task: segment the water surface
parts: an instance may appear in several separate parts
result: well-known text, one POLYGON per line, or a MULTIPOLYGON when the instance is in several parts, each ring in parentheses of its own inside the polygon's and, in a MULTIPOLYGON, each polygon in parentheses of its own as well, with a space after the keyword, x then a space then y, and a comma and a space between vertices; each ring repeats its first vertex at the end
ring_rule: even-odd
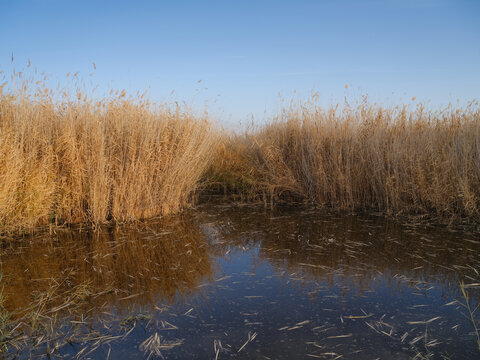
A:
POLYGON ((11 357, 106 358, 224 359, 229 358, 267 359, 411 359, 475 359, 480 357, 476 335, 468 314, 459 284, 464 281, 470 305, 474 308, 480 297, 480 242, 477 234, 436 227, 404 226, 377 216, 335 215, 312 209, 288 209, 268 211, 260 207, 205 206, 196 211, 135 226, 91 232, 66 230, 3 243, 0 257, 6 309, 11 313, 10 320, 23 319, 15 334, 17 348, 10 346, 7 355, 11 357))

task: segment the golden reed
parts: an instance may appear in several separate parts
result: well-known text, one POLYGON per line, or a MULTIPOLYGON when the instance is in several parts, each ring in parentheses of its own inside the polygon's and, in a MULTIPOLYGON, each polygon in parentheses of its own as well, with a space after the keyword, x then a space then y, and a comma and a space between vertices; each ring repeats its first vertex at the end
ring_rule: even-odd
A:
POLYGON ((426 111, 421 104, 408 110, 406 106, 394 108, 383 108, 379 106, 370 106, 363 102, 353 107, 345 106, 342 110, 335 108, 323 110, 310 101, 302 105, 293 105, 268 124, 248 130, 244 133, 225 136, 215 161, 210 170, 213 185, 229 194, 235 194, 244 199, 260 199, 272 201, 304 201, 339 209, 375 210, 393 214, 425 214, 451 221, 467 220, 476 222, 480 221, 480 114, 478 102, 473 102, 461 110, 450 108, 439 111, 426 111))
POLYGON ((42 82, 23 81, 13 89, 0 88, 0 232, 21 231, 50 223, 82 223, 99 224, 107 221, 124 222, 177 212, 191 203, 200 188, 210 191, 222 191, 231 198, 270 201, 308 202, 337 209, 375 210, 393 214, 427 214, 454 222, 459 220, 480 221, 480 113, 477 101, 459 110, 450 108, 440 111, 426 111, 422 106, 389 108, 370 106, 366 103, 324 110, 316 106, 313 100, 286 109, 271 122, 236 133, 221 132, 207 120, 207 115, 199 116, 179 107, 153 105, 143 96, 127 97, 124 91, 98 99, 85 96, 78 91, 73 98, 65 92, 56 94, 42 82))
POLYGON ((96 224, 111 220, 122 222, 175 212, 187 205, 207 168, 213 155, 212 147, 215 142, 214 132, 205 118, 197 117, 177 107, 154 106, 142 97, 126 99, 125 92, 98 100, 89 99, 80 93, 73 99, 65 93, 58 98, 43 85, 32 90, 31 81, 27 81, 17 91, 0 90, 0 229, 11 231, 22 230, 49 223, 77 223, 84 222, 96 224))

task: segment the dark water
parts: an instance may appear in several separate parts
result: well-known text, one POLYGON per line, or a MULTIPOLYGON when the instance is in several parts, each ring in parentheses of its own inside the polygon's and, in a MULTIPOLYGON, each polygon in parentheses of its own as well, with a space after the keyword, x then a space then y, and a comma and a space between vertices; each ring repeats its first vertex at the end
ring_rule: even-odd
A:
MULTIPOLYGON (((465 307, 465 299, 459 287, 461 280, 466 284, 465 293, 473 310, 480 298, 480 243, 478 234, 449 231, 443 228, 406 227, 376 216, 341 216, 310 210, 286 210, 266 211, 262 208, 209 206, 189 214, 150 222, 141 226, 96 232, 64 231, 3 244, 0 257, 4 291, 4 307, 9 311, 11 324, 19 324, 11 336, 15 339, 4 353, 7 357, 41 357, 110 359, 131 358, 202 359, 246 358, 251 359, 476 359, 480 357, 476 334, 465 307)), ((480 319, 480 309, 473 318, 480 319)))

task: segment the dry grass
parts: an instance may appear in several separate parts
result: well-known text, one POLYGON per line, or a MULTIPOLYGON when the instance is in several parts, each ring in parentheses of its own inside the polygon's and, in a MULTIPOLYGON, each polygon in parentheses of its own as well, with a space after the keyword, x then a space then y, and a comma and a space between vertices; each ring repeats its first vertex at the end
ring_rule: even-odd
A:
POLYGON ((476 102, 461 110, 449 108, 442 111, 428 112, 421 105, 409 110, 405 107, 387 109, 362 103, 352 108, 322 110, 311 103, 287 109, 271 123, 239 135, 226 136, 210 172, 214 186, 241 195, 245 198, 296 201, 305 201, 338 209, 372 209, 392 214, 427 214, 453 221, 466 218, 475 221, 480 220, 480 111, 476 102))
POLYGON ((56 99, 53 92, 41 84, 36 87, 29 80, 20 85, 21 91, 0 90, 0 230, 22 230, 49 223, 75 223, 84 222, 96 224, 111 220, 122 222, 175 212, 188 205, 211 158, 215 135, 205 117, 195 117, 191 112, 179 108, 153 105, 142 97, 126 98, 125 92, 100 99, 90 99, 78 92, 73 100, 66 92, 56 99))
POLYGON ((348 106, 323 110, 310 101, 302 105, 293 105, 268 124, 250 128, 241 133, 218 132, 204 116, 197 116, 183 108, 153 105, 144 96, 126 97, 124 91, 99 99, 86 96, 79 91, 73 94, 49 90, 41 80, 35 86, 31 79, 23 80, 21 76, 15 79, 16 87, 0 88, 0 232, 23 230, 50 223, 84 223, 97 224, 108 221, 124 222, 177 212, 191 203, 203 181, 207 180, 207 188, 240 200, 306 202, 338 209, 356 209, 382 211, 391 214, 427 214, 454 222, 460 219, 480 221, 480 111, 476 102, 460 110, 450 108, 435 112, 425 110, 422 106, 389 108, 370 106, 365 102, 354 107, 348 106))

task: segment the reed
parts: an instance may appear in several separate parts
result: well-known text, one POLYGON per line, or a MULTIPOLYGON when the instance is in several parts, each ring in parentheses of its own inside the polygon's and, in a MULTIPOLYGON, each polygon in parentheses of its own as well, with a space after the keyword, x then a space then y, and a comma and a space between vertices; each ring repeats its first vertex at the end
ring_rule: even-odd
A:
POLYGON ((284 202, 294 203, 305 202, 336 209, 380 211, 389 214, 416 214, 432 216, 452 222, 468 220, 477 223, 480 219, 480 109, 476 101, 460 109, 451 107, 437 111, 427 111, 422 105, 387 108, 362 102, 356 105, 321 109, 311 100, 303 104, 293 104, 268 123, 253 125, 241 132, 220 131, 209 121, 206 113, 200 116, 184 107, 153 104, 143 95, 128 98, 123 90, 98 99, 79 90, 71 92, 47 88, 45 81, 35 81, 17 76, 9 87, 0 87, 0 233, 22 231, 46 224, 73 223, 100 224, 107 221, 124 222, 177 212, 193 203, 199 193, 221 193, 229 199, 245 201, 284 202))
POLYGON ((387 108, 369 105, 363 102, 354 107, 346 106, 341 110, 337 107, 324 110, 310 102, 300 105, 293 105, 284 111, 270 123, 249 129, 245 133, 226 136, 210 170, 213 185, 220 189, 219 184, 230 193, 253 199, 262 199, 272 202, 285 201, 308 202, 337 209, 382 211, 391 214, 421 214, 454 221, 469 219, 478 222, 480 218, 480 113, 477 101, 460 110, 451 107, 437 111, 426 111, 424 106, 387 108))
POLYGON ((124 91, 98 99, 89 98, 78 91, 73 98, 66 92, 59 94, 50 90, 42 83, 35 87, 30 80, 13 90, 0 89, 0 231, 17 231, 51 223, 82 223, 98 224, 111 220, 123 222, 176 212, 189 205, 213 154, 212 147, 215 142, 215 134, 205 116, 195 116, 191 111, 175 106, 153 105, 142 96, 127 98, 124 91))

